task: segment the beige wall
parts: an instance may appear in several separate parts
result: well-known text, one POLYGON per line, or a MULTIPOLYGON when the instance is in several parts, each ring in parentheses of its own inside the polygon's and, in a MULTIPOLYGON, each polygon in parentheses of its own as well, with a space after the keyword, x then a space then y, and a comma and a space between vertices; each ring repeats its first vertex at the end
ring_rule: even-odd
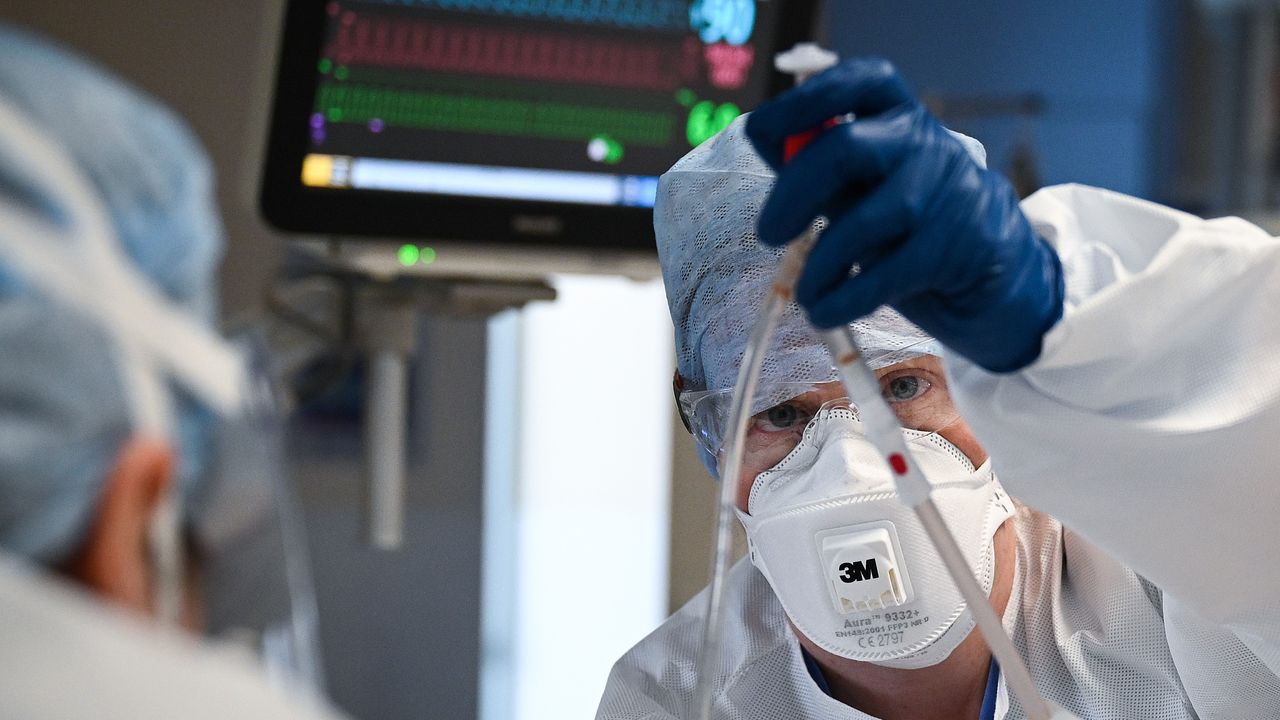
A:
MULTIPOLYGON (((678 417, 673 418, 671 517, 670 582, 668 601, 670 610, 674 612, 707 584, 709 580, 711 550, 719 485, 707 472, 700 462, 691 437, 678 417)), ((745 550, 745 540, 736 518, 733 523, 735 531, 735 558, 741 557, 745 550)))
POLYGON ((0 19, 40 32, 87 54, 165 102, 185 118, 207 147, 219 177, 219 199, 229 239, 222 277, 224 315, 258 306, 261 290, 281 256, 281 240, 259 221, 253 200, 258 174, 258 150, 267 113, 266 100, 270 92, 269 69, 273 62, 279 3, 250 0, 219 0, 215 2, 175 2, 168 0, 3 0, 0 19))

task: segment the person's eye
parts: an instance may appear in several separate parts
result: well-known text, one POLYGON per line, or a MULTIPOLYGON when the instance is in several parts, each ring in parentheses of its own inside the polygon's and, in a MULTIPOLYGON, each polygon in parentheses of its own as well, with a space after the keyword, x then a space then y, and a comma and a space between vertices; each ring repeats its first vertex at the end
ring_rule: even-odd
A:
POLYGON ((917 375, 904 374, 888 378, 884 384, 883 391, 885 399, 891 403, 902 403, 917 399, 930 389, 931 383, 926 379, 917 375))
POLYGON ((788 402, 774 406, 756 415, 754 424, 757 429, 766 432, 776 432, 794 429, 798 426, 804 427, 812 417, 797 404, 788 402))

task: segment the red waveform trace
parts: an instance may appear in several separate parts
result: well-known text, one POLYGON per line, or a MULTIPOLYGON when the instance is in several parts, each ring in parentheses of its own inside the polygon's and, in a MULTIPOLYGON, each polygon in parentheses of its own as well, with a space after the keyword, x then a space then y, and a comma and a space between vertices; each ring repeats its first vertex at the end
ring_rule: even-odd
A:
POLYGON ((483 75, 551 82, 598 85, 632 89, 671 91, 696 78, 703 69, 702 44, 692 37, 661 42, 612 42, 592 39, 425 22, 406 22, 367 17, 348 11, 343 13, 328 54, 338 64, 363 64, 396 68, 483 75))

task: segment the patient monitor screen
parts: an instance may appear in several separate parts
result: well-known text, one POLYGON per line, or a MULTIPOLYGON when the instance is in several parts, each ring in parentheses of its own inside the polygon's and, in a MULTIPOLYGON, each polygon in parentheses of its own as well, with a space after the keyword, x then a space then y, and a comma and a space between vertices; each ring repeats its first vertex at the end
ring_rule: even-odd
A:
POLYGON ((639 207, 652 207, 659 173, 767 95, 782 3, 774 0, 333 0, 326 5, 325 37, 315 69, 316 94, 308 125, 309 143, 301 171, 304 186, 639 207))

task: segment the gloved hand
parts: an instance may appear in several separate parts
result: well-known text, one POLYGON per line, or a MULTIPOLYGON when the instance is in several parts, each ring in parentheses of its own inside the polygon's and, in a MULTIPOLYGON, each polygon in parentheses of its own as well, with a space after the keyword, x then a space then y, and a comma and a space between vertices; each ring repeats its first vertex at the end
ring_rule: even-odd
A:
POLYGON ((747 119, 746 132, 760 155, 779 172, 777 183, 758 219, 759 240, 776 247, 796 237, 820 214, 831 222, 813 249, 795 291, 814 324, 825 328, 851 322, 887 303, 956 352, 992 372, 1019 370, 1039 357, 1042 335, 1061 317, 1064 291, 1061 265, 1054 250, 1032 231, 1008 182, 998 174, 981 168, 914 96, 889 62, 878 60, 848 60, 757 109, 747 119), (853 113, 856 119, 825 130, 784 166, 783 149, 786 137, 822 126, 828 119, 853 113))

